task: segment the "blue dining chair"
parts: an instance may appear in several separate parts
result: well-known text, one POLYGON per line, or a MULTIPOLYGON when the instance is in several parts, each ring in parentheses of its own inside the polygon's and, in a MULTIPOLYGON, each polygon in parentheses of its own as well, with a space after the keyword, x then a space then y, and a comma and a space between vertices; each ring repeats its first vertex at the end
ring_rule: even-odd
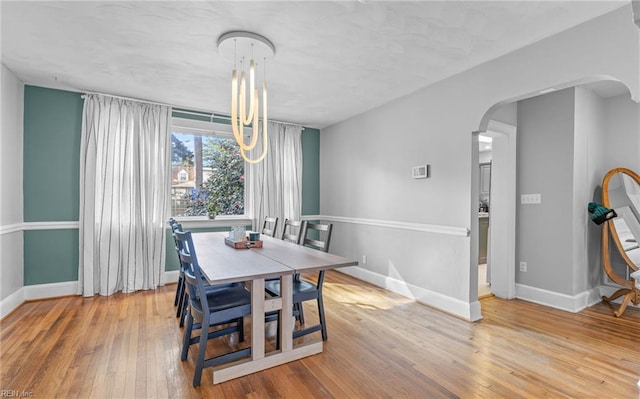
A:
POLYGON ((263 235, 271 237, 275 237, 276 235, 278 224, 279 218, 277 217, 265 217, 261 233, 263 235))
MULTIPOLYGON (((188 298, 188 293, 184 277, 185 266, 180 259, 180 251, 184 250, 189 251, 176 236, 176 232, 182 231, 182 224, 175 222, 172 226, 174 242, 179 262, 179 273, 178 286, 176 289, 176 298, 177 306, 176 317, 180 317, 179 326, 183 328, 187 316, 188 298)), ((210 293, 220 289, 242 285, 239 283, 233 283, 210 285, 203 277, 203 283, 205 292, 210 293)))
MULTIPOLYGON (((181 285, 183 281, 183 275, 181 272, 179 275, 177 289, 176 287, 176 292, 174 300, 174 306, 178 306, 178 304, 180 296, 181 285)), ((176 229, 178 228, 179 224, 174 218, 170 218, 168 221, 169 226, 172 230, 172 235, 174 239, 174 243, 175 241, 175 236, 174 234, 176 229)))
POLYGON ((182 231, 182 226, 175 219, 171 218, 169 220, 169 224, 172 230, 172 235, 176 252, 179 262, 179 273, 175 296, 173 305, 177 307, 176 313, 176 317, 180 317, 180 327, 182 327, 184 322, 184 316, 186 313, 187 301, 186 297, 187 297, 186 287, 184 277, 184 267, 179 259, 179 255, 181 248, 181 243, 176 238, 176 231, 182 231))
POLYGON ((180 260, 185 266, 184 277, 189 296, 189 304, 181 357, 183 361, 187 360, 190 345, 198 344, 198 350, 194 373, 193 386, 200 386, 203 369, 239 359, 251 355, 250 347, 209 358, 205 358, 208 340, 238 332, 240 342, 244 341, 243 317, 251 314, 251 294, 241 286, 237 285, 218 289, 212 292, 206 292, 203 280, 203 276, 197 258, 190 231, 182 232, 177 230, 176 237, 181 243, 180 260), (192 333, 200 329, 200 334, 192 337, 192 333), (217 329, 209 330, 213 327, 221 327, 217 329))
POLYGON ((288 219, 285 219, 283 226, 282 231, 281 239, 287 241, 292 242, 296 244, 300 244, 300 241, 307 221, 300 221, 288 219))
MULTIPOLYGON (((293 277, 293 293, 294 315, 299 321, 301 325, 305 324, 302 302, 316 300, 318 308, 318 313, 319 323, 293 332, 293 338, 297 338, 320 330, 323 340, 327 340, 327 332, 322 293, 322 289, 325 276, 325 270, 319 271, 315 282, 308 281, 300 278, 299 274, 293 277)), ((300 244, 309 247, 328 253, 333 224, 306 223, 301 237, 300 244)), ((269 280, 265 282, 265 289, 268 294, 274 296, 280 296, 280 280, 269 280)))

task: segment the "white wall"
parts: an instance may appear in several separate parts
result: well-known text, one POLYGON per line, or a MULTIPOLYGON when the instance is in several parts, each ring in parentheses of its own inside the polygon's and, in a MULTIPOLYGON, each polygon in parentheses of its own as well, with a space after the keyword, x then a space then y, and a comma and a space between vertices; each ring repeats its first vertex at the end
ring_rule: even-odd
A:
POLYGON ((541 194, 541 204, 518 204, 517 211, 516 263, 527 262, 527 271, 523 272, 516 268, 516 283, 560 293, 572 294, 573 252, 573 194, 574 108, 574 88, 560 91, 520 101, 518 107, 517 199, 523 194, 541 194))
POLYGON ((490 116, 492 120, 516 127, 517 121, 517 102, 513 102, 502 105, 493 109, 490 116))
POLYGON ((20 227, 23 222, 23 187, 22 182, 23 172, 23 106, 24 86, 11 71, 2 64, 1 75, 1 106, 0 156, 0 193, 0 302, 0 317, 5 316, 5 309, 13 308, 9 297, 19 291, 23 286, 23 233, 20 227))
MULTIPOLYGON (((588 203, 595 200, 599 195, 602 179, 606 173, 604 151, 607 134, 604 123, 605 116, 604 101, 592 91, 582 88, 576 88, 575 92, 574 175, 573 218, 573 257, 574 265, 571 294, 575 295, 597 287, 601 284, 601 263, 600 249, 601 227, 592 222, 587 209, 588 203)), ((612 137, 616 132, 609 132, 612 137)), ((640 131, 636 132, 640 137, 640 131)))
POLYGON ((640 134, 640 105, 630 99, 628 95, 623 95, 615 97, 609 98, 604 101, 605 113, 605 130, 607 134, 606 140, 604 144, 605 151, 604 168, 606 171, 619 167, 625 167, 640 173, 640 134))
POLYGON ((588 219, 587 204, 593 200, 604 174, 604 145, 605 137, 603 100, 590 90, 582 88, 573 88, 521 101, 519 105, 518 125, 519 143, 518 170, 518 194, 542 193, 542 205, 518 205, 517 261, 528 261, 528 272, 521 272, 516 268, 517 283, 536 288, 573 296, 586 293, 599 285, 600 256, 599 245, 600 229, 588 219))
MULTIPOLYGON (((532 96, 543 88, 567 86, 605 74, 617 78, 629 87, 634 98, 640 98, 639 53, 640 33, 632 22, 630 5, 509 54, 368 112, 321 130, 321 212, 328 220, 340 220, 336 227, 336 240, 332 242, 332 251, 361 259, 361 255, 368 255, 368 263, 350 271, 370 276, 370 280, 408 286, 413 293, 419 291, 424 302, 472 320, 478 319, 479 306, 471 291, 472 275, 477 272, 471 244, 478 238, 457 234, 466 229, 477 235, 473 220, 477 218, 476 199, 471 190, 471 173, 477 173, 477 164, 473 164, 471 132, 485 129, 489 119, 483 119, 493 106, 532 96), (410 179, 411 166, 431 163, 432 178, 423 180, 410 179), (416 223, 420 229, 419 234, 412 231, 405 223, 416 223), (388 221, 369 228, 372 221, 388 221)), ((572 213, 570 200, 565 211, 572 213)))

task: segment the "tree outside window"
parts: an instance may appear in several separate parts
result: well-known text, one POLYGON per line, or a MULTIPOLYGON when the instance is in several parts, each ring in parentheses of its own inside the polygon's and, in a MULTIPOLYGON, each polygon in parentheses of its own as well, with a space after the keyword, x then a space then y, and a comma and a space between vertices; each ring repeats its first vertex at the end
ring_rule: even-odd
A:
POLYGON ((206 216, 209 209, 214 208, 219 215, 244 215, 244 164, 237 143, 232 139, 214 136, 172 133, 172 177, 172 216, 206 216), (186 181, 180 181, 180 172, 186 172, 188 177, 186 181))

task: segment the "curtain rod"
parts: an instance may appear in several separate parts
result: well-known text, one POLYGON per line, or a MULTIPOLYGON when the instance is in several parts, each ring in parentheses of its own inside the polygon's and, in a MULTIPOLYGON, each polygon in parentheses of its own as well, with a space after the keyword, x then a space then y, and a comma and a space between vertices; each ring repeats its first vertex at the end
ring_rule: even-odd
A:
MULTIPOLYGON (((220 114, 216 112, 212 111, 190 110, 176 109, 172 109, 173 112, 190 115, 199 116, 210 117, 211 119, 215 118, 222 119, 231 120, 231 117, 224 114, 220 114)), ((305 130, 305 127, 299 124, 294 123, 269 119, 269 121, 289 125, 300 126, 305 130)))
MULTIPOLYGON (((140 99, 129 97, 93 92, 85 91, 81 98, 85 99, 85 96, 89 94, 93 94, 133 101, 142 102, 155 105, 167 106, 172 108, 172 112, 176 112, 186 114, 200 116, 208 116, 213 119, 214 118, 224 119, 231 120, 231 117, 224 114, 220 114, 214 111, 192 110, 194 111, 189 110, 173 109, 176 108, 182 108, 182 106, 177 106, 169 104, 140 99)), ((299 124, 289 122, 274 120, 269 119, 269 121, 284 124, 292 125, 296 126, 300 126, 304 129, 306 128, 299 124)))
POLYGON ((93 94, 98 95, 107 96, 120 99, 133 101, 146 103, 148 104, 166 106, 173 108, 174 106, 170 104, 163 103, 146 100, 129 97, 115 95, 102 93, 85 91, 83 95, 81 95, 81 98, 85 98, 87 94, 93 94))

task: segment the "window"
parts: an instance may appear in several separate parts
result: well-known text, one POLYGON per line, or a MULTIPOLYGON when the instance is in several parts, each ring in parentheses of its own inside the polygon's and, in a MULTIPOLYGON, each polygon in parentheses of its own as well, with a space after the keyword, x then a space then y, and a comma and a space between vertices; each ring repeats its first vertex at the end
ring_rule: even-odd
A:
POLYGON ((171 134, 172 152, 171 215, 175 217, 194 216, 205 216, 212 211, 219 215, 244 215, 245 195, 244 163, 239 148, 229 131, 230 126, 177 118, 173 118, 172 135, 171 134), (220 125, 224 130, 219 132, 220 125))

